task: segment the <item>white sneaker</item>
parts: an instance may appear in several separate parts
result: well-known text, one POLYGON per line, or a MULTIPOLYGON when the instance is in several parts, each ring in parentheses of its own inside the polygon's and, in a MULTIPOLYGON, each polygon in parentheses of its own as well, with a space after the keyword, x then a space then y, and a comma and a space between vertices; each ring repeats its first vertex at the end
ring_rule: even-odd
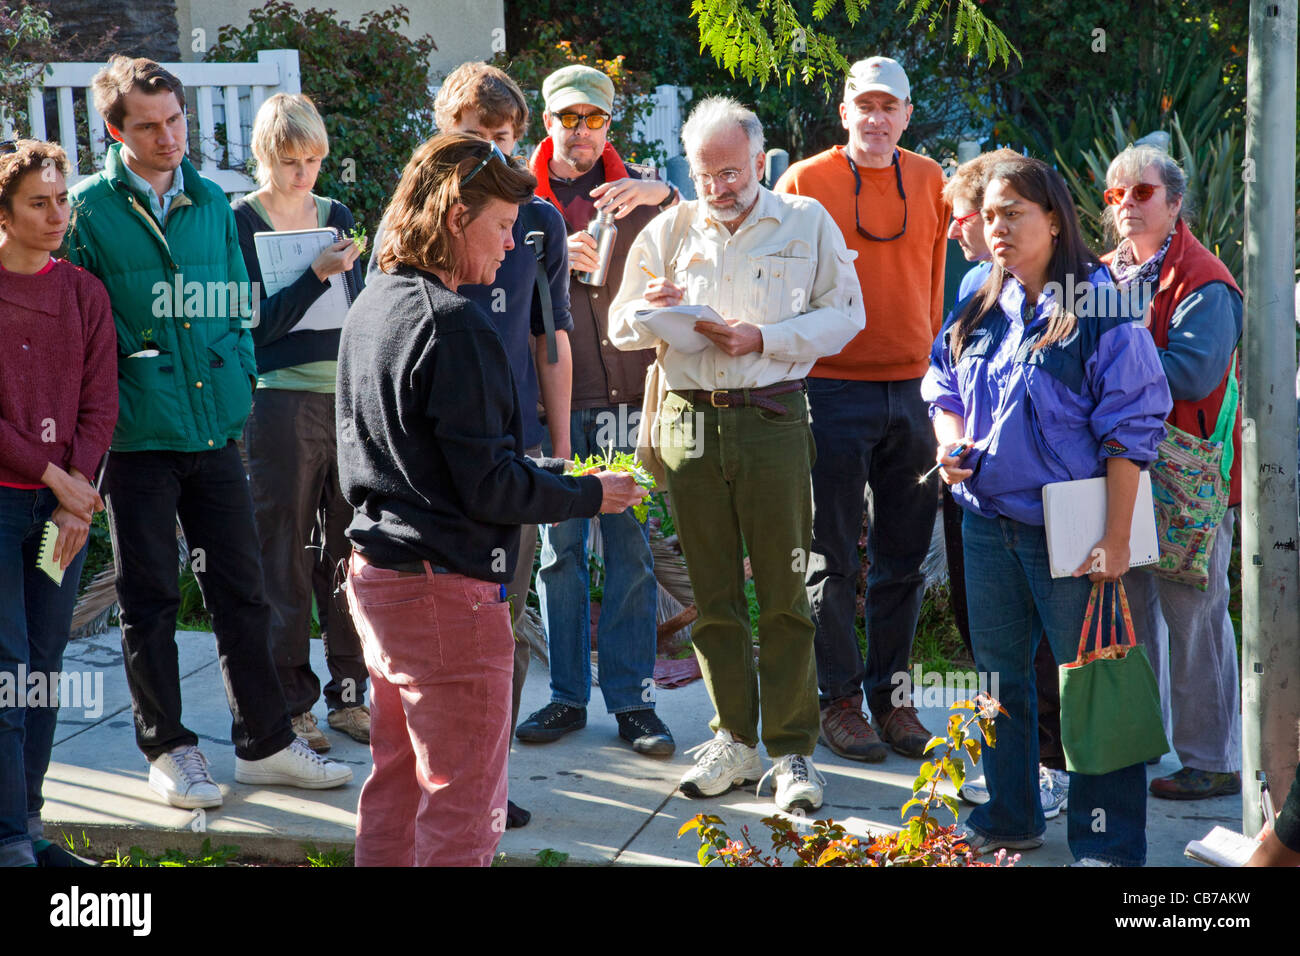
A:
POLYGON ((1067 865, 1070 867, 1091 868, 1100 867, 1114 867, 1118 865, 1116 864, 1100 860, 1090 857, 1083 857, 1075 862, 1067 865))
POLYGON ((985 777, 982 773, 979 777, 966 780, 958 791, 958 795, 963 801, 975 805, 981 805, 989 802, 990 796, 985 777))
POLYGON ((148 785, 172 806, 185 809, 214 808, 221 806, 223 801, 222 793, 208 772, 208 762, 196 746, 188 745, 175 748, 150 762, 148 785))
POLYGON ((679 786, 686 796, 696 798, 716 796, 728 792, 733 786, 755 782, 763 776, 761 762, 757 749, 737 741, 727 730, 719 729, 714 738, 686 751, 688 755, 698 753, 695 765, 683 776, 679 786))
POLYGON ((236 759, 235 780, 241 783, 251 784, 296 786, 307 789, 327 789, 343 785, 353 780, 351 769, 337 762, 323 758, 314 752, 302 738, 296 737, 289 746, 271 756, 258 760, 236 759))
POLYGON ((819 810, 823 801, 823 786, 826 780, 816 769, 811 757, 796 754, 779 757, 759 782, 756 794, 761 795, 763 784, 769 776, 775 774, 775 802, 782 811, 791 812, 797 809, 808 812, 819 810))
POLYGON ((1052 819, 1058 816, 1062 810, 1066 808, 1069 786, 1069 780, 1067 772, 1050 769, 1040 764, 1040 798, 1043 814, 1046 819, 1052 819))

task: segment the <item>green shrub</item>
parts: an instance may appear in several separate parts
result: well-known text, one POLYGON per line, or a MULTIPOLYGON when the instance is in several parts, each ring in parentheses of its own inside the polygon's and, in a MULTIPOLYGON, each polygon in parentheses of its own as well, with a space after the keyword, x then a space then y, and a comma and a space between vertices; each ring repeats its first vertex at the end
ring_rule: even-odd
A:
POLYGON ((312 98, 323 118, 330 140, 330 155, 323 165, 316 188, 317 193, 344 201, 358 221, 374 230, 412 151, 433 132, 432 104, 428 84, 428 56, 437 46, 430 36, 411 41, 397 31, 410 20, 406 6, 363 14, 355 27, 338 19, 336 10, 298 9, 284 0, 271 0, 264 7, 250 11, 250 24, 241 28, 226 25, 218 31, 218 41, 205 55, 208 61, 250 61, 262 50, 289 48, 299 52, 302 91, 312 98))

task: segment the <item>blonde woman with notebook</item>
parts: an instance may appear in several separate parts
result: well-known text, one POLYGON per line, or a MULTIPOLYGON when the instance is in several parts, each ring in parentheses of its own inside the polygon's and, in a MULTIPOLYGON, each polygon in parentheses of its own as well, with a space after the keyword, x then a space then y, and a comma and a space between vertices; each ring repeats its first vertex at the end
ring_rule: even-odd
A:
MULTIPOLYGON (((315 195, 312 189, 329 150, 325 125, 308 96, 277 93, 262 105, 254 121, 251 142, 261 188, 233 204, 240 245, 250 278, 260 288, 260 313, 253 329, 258 379, 244 437, 268 600, 272 603, 271 649, 296 733, 318 752, 330 749, 331 741, 319 728, 312 710, 321 696, 321 684, 308 659, 312 601, 315 594, 329 677, 324 689, 329 725, 361 742, 369 742, 369 714, 364 702, 368 679, 358 638, 345 604, 335 598, 331 582, 335 565, 349 554, 345 531, 353 516, 339 489, 336 453, 334 397, 341 319, 323 324, 303 319, 324 300, 352 302, 364 285, 359 246, 346 236, 354 227, 353 216, 343 203, 315 195), (270 295, 258 248, 267 249, 266 233, 296 233, 324 247, 293 280, 270 295)), ((288 277, 276 274, 277 286, 288 277)))
POLYGON ((66 155, 57 145, 31 140, 0 142, 0 681, 16 689, 19 699, 0 702, 0 866, 78 866, 87 864, 44 839, 41 818, 43 779, 49 764, 58 705, 27 678, 38 673, 56 687, 68 636, 91 518, 104 507, 92 480, 108 447, 118 413, 116 335, 106 290, 97 277, 50 254, 61 248, 70 220, 66 155))

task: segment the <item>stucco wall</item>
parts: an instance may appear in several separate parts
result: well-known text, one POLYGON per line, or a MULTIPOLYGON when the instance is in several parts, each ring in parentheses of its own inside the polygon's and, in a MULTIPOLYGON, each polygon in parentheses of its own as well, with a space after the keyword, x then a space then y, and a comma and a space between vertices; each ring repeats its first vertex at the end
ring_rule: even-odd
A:
MULTIPOLYGON (((504 0, 404 0, 411 20, 401 32, 414 39, 428 33, 439 46, 430 56, 430 67, 435 79, 467 60, 489 59, 504 43, 504 0)), ((196 28, 206 31, 206 43, 213 44, 220 26, 248 24, 248 10, 260 8, 264 4, 247 0, 177 0, 177 15, 182 61, 201 60, 203 52, 193 50, 196 28)), ((339 19, 356 24, 366 11, 389 9, 397 0, 305 0, 301 5, 337 9, 339 19)))

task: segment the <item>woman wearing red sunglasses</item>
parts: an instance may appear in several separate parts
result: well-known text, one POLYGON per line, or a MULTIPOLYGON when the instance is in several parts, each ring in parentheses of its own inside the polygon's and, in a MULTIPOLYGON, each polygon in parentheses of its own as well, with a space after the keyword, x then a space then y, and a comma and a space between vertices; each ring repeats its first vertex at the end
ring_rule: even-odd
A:
MULTIPOLYGON (((1211 438, 1226 396, 1231 402, 1230 376, 1236 376, 1234 353, 1242 331, 1242 294, 1227 268, 1192 235, 1186 224, 1186 178, 1177 163, 1166 153, 1149 145, 1126 148, 1111 162, 1106 179, 1107 227, 1118 236, 1118 246, 1105 257, 1121 290, 1141 283, 1150 304, 1145 320, 1156 344, 1175 404, 1166 422, 1199 440, 1211 438)), ((1235 511, 1241 500, 1241 414, 1239 405, 1223 455, 1232 460, 1226 512, 1213 537, 1206 590, 1144 569, 1129 572, 1124 579, 1133 606, 1136 635, 1147 646, 1160 686, 1168 724, 1172 712, 1171 738, 1183 768, 1151 782, 1149 791, 1157 797, 1186 800, 1240 793, 1241 735, 1236 647, 1228 611, 1229 587, 1227 578, 1235 511)))

